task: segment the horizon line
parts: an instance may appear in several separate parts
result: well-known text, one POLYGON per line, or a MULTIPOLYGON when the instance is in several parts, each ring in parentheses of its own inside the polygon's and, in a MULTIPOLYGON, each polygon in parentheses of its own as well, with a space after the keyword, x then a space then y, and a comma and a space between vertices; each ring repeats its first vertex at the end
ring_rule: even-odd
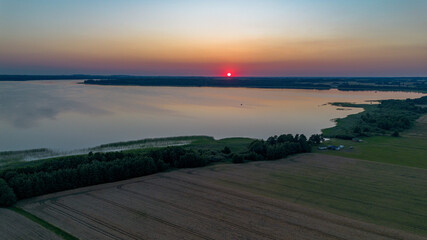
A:
POLYGON ((125 74, 82 74, 76 73, 78 74, 0 74, 0 77, 15 76, 29 77, 32 76, 45 76, 49 77, 62 76, 95 76, 110 77, 108 76, 115 77, 191 77, 210 78, 208 77, 215 78, 427 78, 427 76, 407 76, 403 75, 399 76, 319 76, 261 76, 255 76, 251 75, 243 76, 245 75, 239 76, 231 76, 231 77, 219 75, 160 75, 147 75, 125 74))

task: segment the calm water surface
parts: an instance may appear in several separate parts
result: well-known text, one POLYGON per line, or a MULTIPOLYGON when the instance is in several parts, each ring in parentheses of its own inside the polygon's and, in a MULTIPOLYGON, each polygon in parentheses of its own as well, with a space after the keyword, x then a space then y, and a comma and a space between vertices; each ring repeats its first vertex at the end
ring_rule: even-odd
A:
POLYGON ((191 135, 207 135, 219 138, 238 136, 261 138, 283 133, 302 133, 308 135, 319 133, 321 129, 335 125, 331 119, 344 117, 361 111, 360 109, 340 110, 333 106, 325 105, 329 102, 353 102, 362 103, 367 100, 416 98, 424 95, 418 93, 361 91, 357 92, 344 92, 336 90, 249 89, 243 88, 187 88, 165 87, 101 86, 76 84, 80 81, 33 81, 29 82, 0 82, 0 151, 39 148, 45 147, 60 150, 69 150, 94 146, 106 143, 156 137, 191 135))

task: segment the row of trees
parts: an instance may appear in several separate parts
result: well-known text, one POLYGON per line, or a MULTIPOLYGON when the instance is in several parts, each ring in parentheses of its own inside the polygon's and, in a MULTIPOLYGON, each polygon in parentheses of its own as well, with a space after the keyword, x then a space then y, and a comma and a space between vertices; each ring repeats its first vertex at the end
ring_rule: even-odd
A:
POLYGON ((246 160, 247 161, 253 161, 274 160, 281 159, 293 154, 308 152, 311 152, 312 146, 320 143, 323 141, 323 137, 318 134, 313 135, 307 140, 306 135, 300 135, 285 134, 278 136, 273 136, 269 137, 266 141, 262 140, 254 140, 248 147, 248 151, 245 153, 232 155, 232 163, 242 163, 246 160))
POLYGON ((158 172, 158 168, 152 158, 134 156, 136 157, 129 157, 108 162, 92 161, 94 162, 79 165, 75 168, 68 168, 60 169, 49 172, 42 171, 27 174, 23 173, 16 174, 9 179, 6 179, 7 183, 13 190, 16 195, 17 199, 21 199, 75 188, 103 183, 117 181, 135 177, 142 176, 158 172))
POLYGON ((312 145, 320 143, 322 139, 320 135, 312 135, 309 141, 305 135, 300 135, 284 134, 279 136, 273 136, 268 138, 267 141, 261 140, 256 140, 252 142, 249 146, 249 153, 246 157, 246 159, 251 160, 274 160, 284 158, 290 155, 298 153, 310 152, 312 145))
POLYGON ((131 153, 117 152, 99 153, 65 157, 42 161, 40 163, 5 171, 0 174, 0 206, 10 206, 17 200, 45 194, 55 192, 98 184, 117 181, 136 177, 143 176, 165 170, 172 167, 176 168, 199 167, 207 165, 211 157, 204 152, 188 149, 181 147, 167 147, 143 153, 129 152, 131 153))
POLYGON ((212 156, 212 151, 196 151, 192 149, 188 149, 181 147, 165 147, 167 148, 162 148, 148 152, 147 156, 151 157, 158 160, 165 164, 164 168, 174 167, 177 168, 190 168, 206 166, 211 160, 212 156))
POLYGON ((226 146, 223 151, 205 150, 196 150, 184 147, 169 147, 156 149, 145 152, 116 152, 88 154, 41 161, 29 164, 23 167, 7 170, 0 173, 0 206, 10 206, 17 200, 50 193, 92 185, 122 180, 151 174, 171 168, 188 168, 201 167, 219 160, 230 160, 236 163, 247 161, 280 159, 292 154, 311 151, 311 145, 321 142, 321 135, 313 135, 309 140, 303 135, 283 135, 270 137, 266 140, 255 140, 248 147, 248 151, 241 153, 234 153, 226 146))

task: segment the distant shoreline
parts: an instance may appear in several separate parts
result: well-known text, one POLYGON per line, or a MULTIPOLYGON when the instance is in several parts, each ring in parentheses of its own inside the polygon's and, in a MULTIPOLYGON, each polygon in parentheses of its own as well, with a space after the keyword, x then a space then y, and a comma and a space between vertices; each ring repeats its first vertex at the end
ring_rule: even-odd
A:
POLYGON ((309 89, 324 90, 337 89, 343 91, 399 91, 427 93, 427 77, 212 77, 190 76, 150 76, 106 75, 0 75, 0 81, 30 81, 53 80, 84 80, 80 84, 93 85, 120 86, 144 86, 167 87, 219 87, 281 89, 309 89))
POLYGON ((138 78, 99 79, 90 79, 86 80, 81 84, 94 85, 123 86, 145 86, 168 87, 230 87, 237 88, 241 87, 246 88, 285 89, 309 89, 324 90, 337 89, 343 91, 399 91, 422 92, 427 92, 427 78, 256 78, 234 77, 229 78, 223 77, 148 77, 138 78))

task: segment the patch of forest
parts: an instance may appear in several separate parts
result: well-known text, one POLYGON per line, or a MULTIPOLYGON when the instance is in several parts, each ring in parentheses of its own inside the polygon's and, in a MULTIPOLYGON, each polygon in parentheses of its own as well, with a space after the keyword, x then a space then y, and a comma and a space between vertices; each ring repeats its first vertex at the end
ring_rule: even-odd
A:
POLYGON ((345 118, 336 120, 337 124, 335 127, 323 130, 323 136, 331 138, 336 138, 348 140, 360 137, 388 135, 398 137, 401 131, 411 128, 414 123, 418 118, 427 113, 427 108, 422 106, 427 104, 427 96, 416 99, 396 100, 381 100, 379 104, 374 105, 362 104, 340 103, 332 103, 333 105, 341 107, 360 107, 365 109, 365 111, 357 114, 350 115, 345 118))

